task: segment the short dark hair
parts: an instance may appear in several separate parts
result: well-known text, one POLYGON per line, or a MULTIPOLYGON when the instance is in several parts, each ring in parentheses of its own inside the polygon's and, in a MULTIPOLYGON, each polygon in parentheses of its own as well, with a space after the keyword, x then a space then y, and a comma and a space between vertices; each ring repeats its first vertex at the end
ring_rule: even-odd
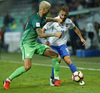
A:
POLYGON ((65 6, 63 6, 60 8, 60 12, 62 10, 66 12, 69 12, 69 7, 65 6))

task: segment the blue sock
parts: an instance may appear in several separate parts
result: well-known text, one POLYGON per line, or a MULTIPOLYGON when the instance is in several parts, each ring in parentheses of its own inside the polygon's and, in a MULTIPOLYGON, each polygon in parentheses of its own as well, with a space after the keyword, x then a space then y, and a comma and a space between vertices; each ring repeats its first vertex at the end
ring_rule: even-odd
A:
POLYGON ((54 78, 54 70, 52 66, 52 69, 51 78, 54 78))
POLYGON ((76 67, 72 62, 69 66, 73 74, 75 71, 77 71, 77 68, 76 67))

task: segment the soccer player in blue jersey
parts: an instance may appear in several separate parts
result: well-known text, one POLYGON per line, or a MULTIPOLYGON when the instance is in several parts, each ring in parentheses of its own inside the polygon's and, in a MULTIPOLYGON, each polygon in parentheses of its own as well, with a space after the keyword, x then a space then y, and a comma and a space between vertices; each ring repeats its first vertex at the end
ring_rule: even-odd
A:
MULTIPOLYGON (((53 33, 62 32, 63 34, 61 38, 60 39, 57 37, 49 37, 49 42, 47 42, 50 47, 51 45, 51 48, 57 52, 58 52, 61 57, 62 58, 63 58, 67 65, 68 65, 72 72, 73 74, 76 70, 77 72, 77 69, 75 65, 73 64, 71 60, 69 51, 68 51, 66 43, 67 43, 67 35, 68 29, 74 29, 74 30, 77 34, 81 40, 82 43, 84 43, 82 44, 86 46, 86 42, 81 35, 80 31, 79 30, 71 20, 72 19, 67 18, 67 17, 69 13, 69 8, 66 6, 62 6, 59 13, 59 16, 55 17, 57 18, 61 18, 63 21, 61 25, 60 25, 56 22, 49 22, 46 24, 45 25, 42 30, 43 30, 44 33, 46 30, 50 30, 52 34, 53 33)), ((54 84, 52 82, 54 78, 54 71, 52 67, 52 74, 50 80, 50 85, 53 86, 54 84)), ((84 85, 85 84, 83 80, 82 82, 79 82, 80 85, 84 85)))
POLYGON ((21 39, 20 46, 20 48, 22 52, 22 59, 24 64, 13 72, 4 82, 4 87, 5 89, 9 89, 10 82, 15 78, 19 76, 23 73, 24 73, 30 69, 31 67, 31 63, 33 54, 36 53, 36 54, 46 56, 51 58, 52 60, 54 71, 54 82, 55 86, 60 86, 59 83, 60 82, 62 82, 59 79, 59 63, 58 59, 59 61, 58 53, 56 52, 48 46, 38 43, 37 44, 38 35, 41 39, 41 37, 48 37, 55 36, 59 38, 62 36, 62 32, 54 33, 48 33, 50 34, 43 33, 42 28, 46 21, 46 20, 49 21, 55 21, 59 23, 61 22, 61 21, 60 17, 59 19, 47 18, 45 17, 48 13, 50 9, 51 6, 50 3, 46 2, 47 1, 42 1, 39 6, 39 12, 33 15, 30 19, 27 25, 23 35, 21 39))

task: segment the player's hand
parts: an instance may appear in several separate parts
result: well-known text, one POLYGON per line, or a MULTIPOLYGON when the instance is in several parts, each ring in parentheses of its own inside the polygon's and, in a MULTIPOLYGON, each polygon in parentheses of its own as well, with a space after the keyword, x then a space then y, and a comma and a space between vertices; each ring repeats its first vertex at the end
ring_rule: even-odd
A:
POLYGON ((55 36, 61 38, 62 36, 62 32, 57 32, 59 33, 55 33, 55 36))
POLYGON ((56 19, 59 25, 62 25, 62 21, 63 22, 61 18, 58 18, 56 19))
POLYGON ((86 42, 82 37, 81 41, 83 44, 81 45, 86 46, 86 42))
POLYGON ((49 41, 47 41, 46 44, 47 46, 51 47, 51 45, 49 41))

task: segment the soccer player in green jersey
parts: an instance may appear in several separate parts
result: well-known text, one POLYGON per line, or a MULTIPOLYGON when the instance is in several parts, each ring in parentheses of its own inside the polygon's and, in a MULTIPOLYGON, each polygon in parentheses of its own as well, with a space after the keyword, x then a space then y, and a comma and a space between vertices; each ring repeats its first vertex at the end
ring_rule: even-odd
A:
POLYGON ((59 83, 60 82, 62 82, 59 79, 59 64, 58 59, 59 61, 58 54, 58 53, 53 50, 48 46, 38 43, 37 42, 38 35, 41 39, 41 37, 45 37, 43 38, 48 37, 55 36, 60 38, 62 36, 62 32, 56 33, 51 34, 51 33, 48 34, 43 32, 41 28, 42 28, 42 27, 45 23, 47 21, 53 21, 60 22, 61 20, 62 19, 57 20, 59 19, 47 18, 45 17, 48 13, 50 9, 51 6, 50 3, 46 2, 47 1, 42 1, 39 6, 39 12, 32 16, 27 24, 25 31, 21 39, 20 46, 21 52, 22 50, 22 55, 23 63, 24 63, 22 67, 20 67, 13 72, 4 82, 4 87, 5 89, 9 89, 10 82, 15 78, 19 76, 23 73, 27 71, 31 68, 31 63, 32 57, 34 53, 45 56, 50 57, 52 60, 52 62, 54 70, 54 78, 55 78, 54 82, 55 86, 60 86, 59 83))

